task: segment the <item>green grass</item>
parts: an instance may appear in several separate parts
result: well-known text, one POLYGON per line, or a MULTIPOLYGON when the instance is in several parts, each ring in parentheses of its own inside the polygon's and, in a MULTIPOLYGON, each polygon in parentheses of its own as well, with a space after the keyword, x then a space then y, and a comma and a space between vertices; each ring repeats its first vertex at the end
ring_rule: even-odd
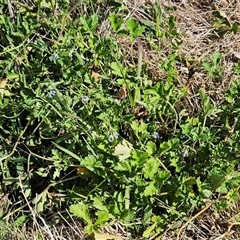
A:
MULTIPOLYGON (((57 223, 62 219, 53 217, 55 212, 69 209, 72 215, 84 221, 86 234, 92 234, 102 226, 117 221, 122 223, 133 236, 141 236, 145 239, 160 235, 170 225, 182 223, 192 209, 197 210, 205 206, 204 202, 207 198, 220 209, 224 209, 237 201, 240 178, 238 161, 239 157, 239 81, 234 81, 221 105, 216 105, 204 89, 200 89, 197 95, 201 108, 193 113, 184 103, 190 94, 187 87, 179 87, 177 80, 177 66, 181 61, 179 50, 183 33, 177 30, 175 25, 177 20, 174 16, 174 9, 169 9, 170 17, 165 16, 158 4, 143 9, 144 13, 155 16, 150 20, 128 17, 128 9, 124 3, 113 2, 109 5, 103 1, 96 3, 87 1, 71 6, 67 0, 53 2, 49 1, 40 1, 34 6, 17 3, 13 6, 15 16, 9 17, 7 1, 0 0, 0 68, 1 72, 0 89, 0 170, 1 181, 0 193, 6 201, 1 201, 1 221, 27 224, 35 213, 51 219, 52 223, 57 223), (165 73, 165 78, 157 79, 150 75, 143 54, 143 44, 154 50, 162 61, 154 64, 165 73), (127 56, 122 39, 126 39, 126 46, 131 45, 132 52, 127 56), (168 56, 161 59, 161 53, 163 44, 168 50, 168 56), (103 32, 104 26, 109 33, 103 32), (106 9, 111 9, 110 15, 106 9)), ((207 72, 211 81, 220 77, 222 73, 221 54, 216 52, 209 61, 205 60, 200 63, 207 72)), ((238 74, 238 64, 233 71, 238 74)))

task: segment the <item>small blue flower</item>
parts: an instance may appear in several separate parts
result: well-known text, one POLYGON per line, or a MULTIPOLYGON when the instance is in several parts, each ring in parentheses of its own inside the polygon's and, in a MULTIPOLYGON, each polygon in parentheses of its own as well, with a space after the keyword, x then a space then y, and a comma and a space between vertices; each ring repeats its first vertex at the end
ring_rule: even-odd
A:
POLYGON ((118 133, 115 133, 115 138, 118 139, 119 135, 118 133))
POLYGON ((183 158, 187 157, 188 155, 189 154, 185 151, 182 151, 181 154, 183 158))
POLYGON ((86 96, 82 96, 82 102, 87 102, 88 101, 88 97, 86 96))
POLYGON ((108 140, 110 143, 114 141, 113 135, 112 137, 111 135, 108 139, 108 140))
POLYGON ((47 93, 48 98, 51 98, 56 95, 56 90, 51 90, 51 91, 47 93))
POLYGON ((53 55, 52 58, 54 63, 56 63, 56 62, 58 59, 58 55, 53 55))
POLYGON ((160 137, 158 132, 154 132, 153 135, 154 138, 157 139, 160 137))
POLYGON ((51 90, 52 95, 55 95, 56 94, 56 90, 51 90))

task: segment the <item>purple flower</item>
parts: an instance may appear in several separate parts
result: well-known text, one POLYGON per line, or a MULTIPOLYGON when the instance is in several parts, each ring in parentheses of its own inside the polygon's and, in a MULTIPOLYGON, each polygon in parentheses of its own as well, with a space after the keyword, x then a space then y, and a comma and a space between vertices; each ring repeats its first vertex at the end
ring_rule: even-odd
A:
POLYGON ((119 135, 118 133, 115 133, 115 138, 118 139, 119 135))
POLYGON ((114 141, 113 135, 112 137, 111 135, 108 139, 108 140, 110 143, 114 141))
POLYGON ((158 132, 154 132, 153 135, 154 138, 157 139, 160 137, 158 132))
POLYGON ((88 97, 86 96, 82 96, 82 102, 87 102, 88 101, 88 97))
POLYGON ((51 91, 47 93, 48 98, 52 98, 55 94, 56 96, 56 90, 51 90, 51 91))

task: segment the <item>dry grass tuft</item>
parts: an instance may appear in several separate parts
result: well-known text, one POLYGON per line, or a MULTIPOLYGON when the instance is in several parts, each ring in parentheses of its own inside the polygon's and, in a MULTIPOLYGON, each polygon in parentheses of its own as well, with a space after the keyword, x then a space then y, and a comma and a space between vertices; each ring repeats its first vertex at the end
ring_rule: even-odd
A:
MULTIPOLYGON (((188 101, 185 105, 189 106, 189 112, 197 112, 196 106, 199 104, 198 97, 199 99, 198 90, 202 87, 213 100, 217 105, 222 103, 226 91, 230 86, 232 81, 238 78, 232 71, 234 64, 239 60, 234 57, 233 52, 240 52, 240 32, 234 33, 229 31, 220 37, 213 26, 214 12, 219 11, 227 16, 230 23, 240 23, 240 15, 238 14, 240 7, 239 1, 212 1, 208 0, 196 1, 189 1, 185 0, 179 1, 162 0, 160 3, 163 14, 166 18, 172 15, 177 17, 177 29, 183 33, 181 39, 183 42, 178 52, 180 59, 177 63, 176 69, 177 73, 176 79, 180 88, 188 85, 189 93, 188 101), (221 65, 222 69, 220 77, 210 77, 202 64, 211 60, 211 56, 216 52, 222 53, 221 65), (174 12, 166 11, 167 7, 173 7, 176 9, 174 12)), ((160 51, 153 48, 150 43, 150 39, 146 36, 142 36, 141 40, 143 44, 143 67, 147 69, 148 76, 156 81, 165 81, 166 73, 160 66, 171 55, 171 44, 159 38, 157 44, 160 51)), ((148 20, 155 22, 154 16, 148 13, 148 9, 152 9, 154 1, 144 1, 128 0, 127 4, 129 12, 125 19, 134 18, 141 21, 148 20)), ((126 38, 118 38, 118 42, 122 47, 125 58, 125 64, 131 66, 136 66, 138 57, 136 43, 132 43, 126 38)))
MULTIPOLYGON (((240 33, 235 34, 233 33, 227 33, 222 37, 217 37, 215 30, 212 26, 213 16, 213 11, 219 9, 225 13, 228 17, 230 22, 240 22, 240 18, 235 9, 239 9, 239 3, 232 1, 232 3, 227 5, 225 1, 212 1, 212 4, 207 5, 195 4, 181 4, 177 6, 176 15, 178 19, 177 23, 179 27, 185 31, 185 35, 183 40, 183 44, 180 52, 184 56, 190 56, 195 59, 200 60, 204 59, 209 59, 211 55, 215 52, 221 53, 223 58, 222 63, 223 70, 221 78, 210 80, 203 68, 197 68, 196 71, 192 77, 190 89, 192 93, 196 93, 199 86, 207 90, 214 100, 219 102, 223 101, 224 93, 234 79, 238 78, 232 74, 232 69, 234 62, 233 51, 239 51, 239 41, 240 33)), ((206 1, 198 1, 201 2, 208 2, 206 1)), ((180 80, 182 77, 180 74, 180 80)))
MULTIPOLYGON (((41 239, 48 240, 91 240, 95 239, 93 236, 89 237, 84 232, 84 226, 81 221, 72 219, 69 213, 70 219, 66 220, 60 213, 61 218, 62 218, 58 224, 54 224, 46 221, 40 216, 36 217, 32 224, 28 223, 28 224, 21 227, 12 225, 0 225, 0 240, 6 240, 10 239, 13 240, 23 240, 27 239, 32 240, 37 240, 41 239)), ((120 223, 114 222, 102 227, 99 231, 98 237, 103 237, 103 239, 106 239, 106 236, 113 236, 117 239, 126 240, 130 239, 131 234, 127 232, 125 227, 120 223)))
MULTIPOLYGON (((237 203, 232 207, 228 208, 227 210, 218 212, 216 208, 212 206, 205 211, 198 214, 199 212, 192 216, 187 220, 188 222, 182 230, 178 240, 188 240, 192 239, 207 240, 240 239, 240 230, 238 226, 239 224, 237 220, 239 213, 239 203, 237 203), (189 221, 188 220, 194 219, 193 221, 189 221), (195 218, 193 217, 198 216, 195 218)), ((179 233, 180 228, 175 229, 170 229, 165 231, 161 239, 164 240, 176 239, 176 233, 179 233)))

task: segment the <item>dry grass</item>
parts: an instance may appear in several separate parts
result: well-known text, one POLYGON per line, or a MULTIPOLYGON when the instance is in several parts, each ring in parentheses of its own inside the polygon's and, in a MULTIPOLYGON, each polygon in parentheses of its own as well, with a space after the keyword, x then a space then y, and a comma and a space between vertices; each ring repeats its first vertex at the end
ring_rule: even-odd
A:
POLYGON ((27 239, 32 240, 38 240, 42 239, 47 240, 91 240, 96 239, 100 240, 100 236, 102 236, 103 240, 106 240, 106 236, 113 236, 117 238, 113 240, 126 240, 130 239, 131 234, 126 231, 126 227, 123 226, 123 224, 117 222, 113 222, 99 229, 98 238, 94 238, 94 236, 87 236, 84 232, 84 226, 82 222, 78 220, 73 219, 69 212, 67 215, 69 216, 67 220, 61 213, 58 213, 59 217, 59 224, 53 224, 50 220, 45 222, 44 218, 36 214, 30 222, 26 225, 26 224, 21 227, 12 225, 13 224, 5 225, 0 225, 0 240, 7 240, 9 239, 14 240, 23 240, 27 239))
POLYGON ((238 212, 236 205, 234 209, 229 208, 228 210, 217 212, 216 208, 212 206, 205 211, 201 211, 190 217, 184 221, 185 224, 178 228, 174 230, 170 229, 165 231, 163 235, 162 234, 162 239, 165 240, 176 239, 176 234, 179 233, 179 240, 181 239, 188 240, 193 239, 206 240, 211 239, 209 240, 232 239, 240 239, 240 233, 239 229, 236 224, 233 224, 233 218, 236 217, 236 212, 238 212))
MULTIPOLYGON (((179 31, 183 32, 181 39, 183 42, 178 52, 181 60, 176 63, 177 75, 176 79, 180 87, 188 86, 189 92, 188 101, 184 104, 189 106, 189 112, 195 112, 199 109, 198 90, 201 88, 205 89, 209 96, 214 100, 216 104, 221 104, 224 99, 225 92, 229 87, 232 81, 238 78, 232 71, 233 65, 240 60, 235 58, 233 52, 240 52, 240 32, 236 33, 228 32, 221 37, 218 36, 212 24, 214 11, 219 10, 227 16, 230 23, 240 23, 240 17, 238 13, 240 8, 240 1, 209 1, 205 0, 199 1, 178 1, 162 0, 160 3, 163 13, 166 17, 173 15, 177 17, 176 25, 179 31), (202 62, 210 61, 211 56, 216 52, 222 53, 222 58, 221 62, 222 70, 221 77, 210 78, 207 72, 202 66, 202 62), (177 9, 173 12, 165 11, 166 7, 174 7, 177 9)), ((148 76, 158 81, 163 81, 166 76, 166 72, 164 72, 160 66, 171 54, 171 44, 164 42, 160 39, 157 43, 160 51, 156 51, 150 46, 148 37, 141 37, 143 45, 143 64, 145 69, 148 69, 148 76)), ((151 1, 143 1, 129 0, 128 5, 129 13, 125 19, 132 17, 141 21, 148 20, 155 21, 154 16, 147 14, 145 10, 152 7, 151 1)), ((119 38, 118 40, 122 47, 125 56, 125 64, 132 66, 137 65, 137 52, 136 43, 132 43, 125 38, 119 38)))
MULTIPOLYGON (((181 240, 191 240, 196 239, 201 240, 240 239, 240 230, 238 226, 239 205, 237 203, 227 210, 218 212, 214 206, 208 206, 200 211, 189 216, 189 219, 182 219, 181 221, 173 222, 171 226, 162 233, 161 235, 157 234, 150 238, 153 240, 157 238, 163 240, 170 240, 174 239, 181 240), (177 237, 178 232, 179 236, 177 237)), ((90 238, 85 235, 81 222, 73 220, 64 221, 64 217, 61 224, 51 225, 43 220, 43 218, 38 218, 38 223, 33 224, 32 226, 12 227, 7 228, 4 225, 4 230, 0 227, 0 231, 4 237, 2 240, 12 239, 13 240, 24 240, 22 239, 37 240, 41 239, 48 240, 92 240, 94 239, 99 240, 102 238, 90 238)), ((103 227, 100 231, 101 234, 109 234, 116 237, 116 239, 123 240, 138 239, 142 239, 141 237, 137 237, 132 233, 128 233, 125 227, 119 223, 115 223, 108 226, 103 227)), ((106 235, 102 235, 105 236, 104 240, 106 240, 106 235)))

